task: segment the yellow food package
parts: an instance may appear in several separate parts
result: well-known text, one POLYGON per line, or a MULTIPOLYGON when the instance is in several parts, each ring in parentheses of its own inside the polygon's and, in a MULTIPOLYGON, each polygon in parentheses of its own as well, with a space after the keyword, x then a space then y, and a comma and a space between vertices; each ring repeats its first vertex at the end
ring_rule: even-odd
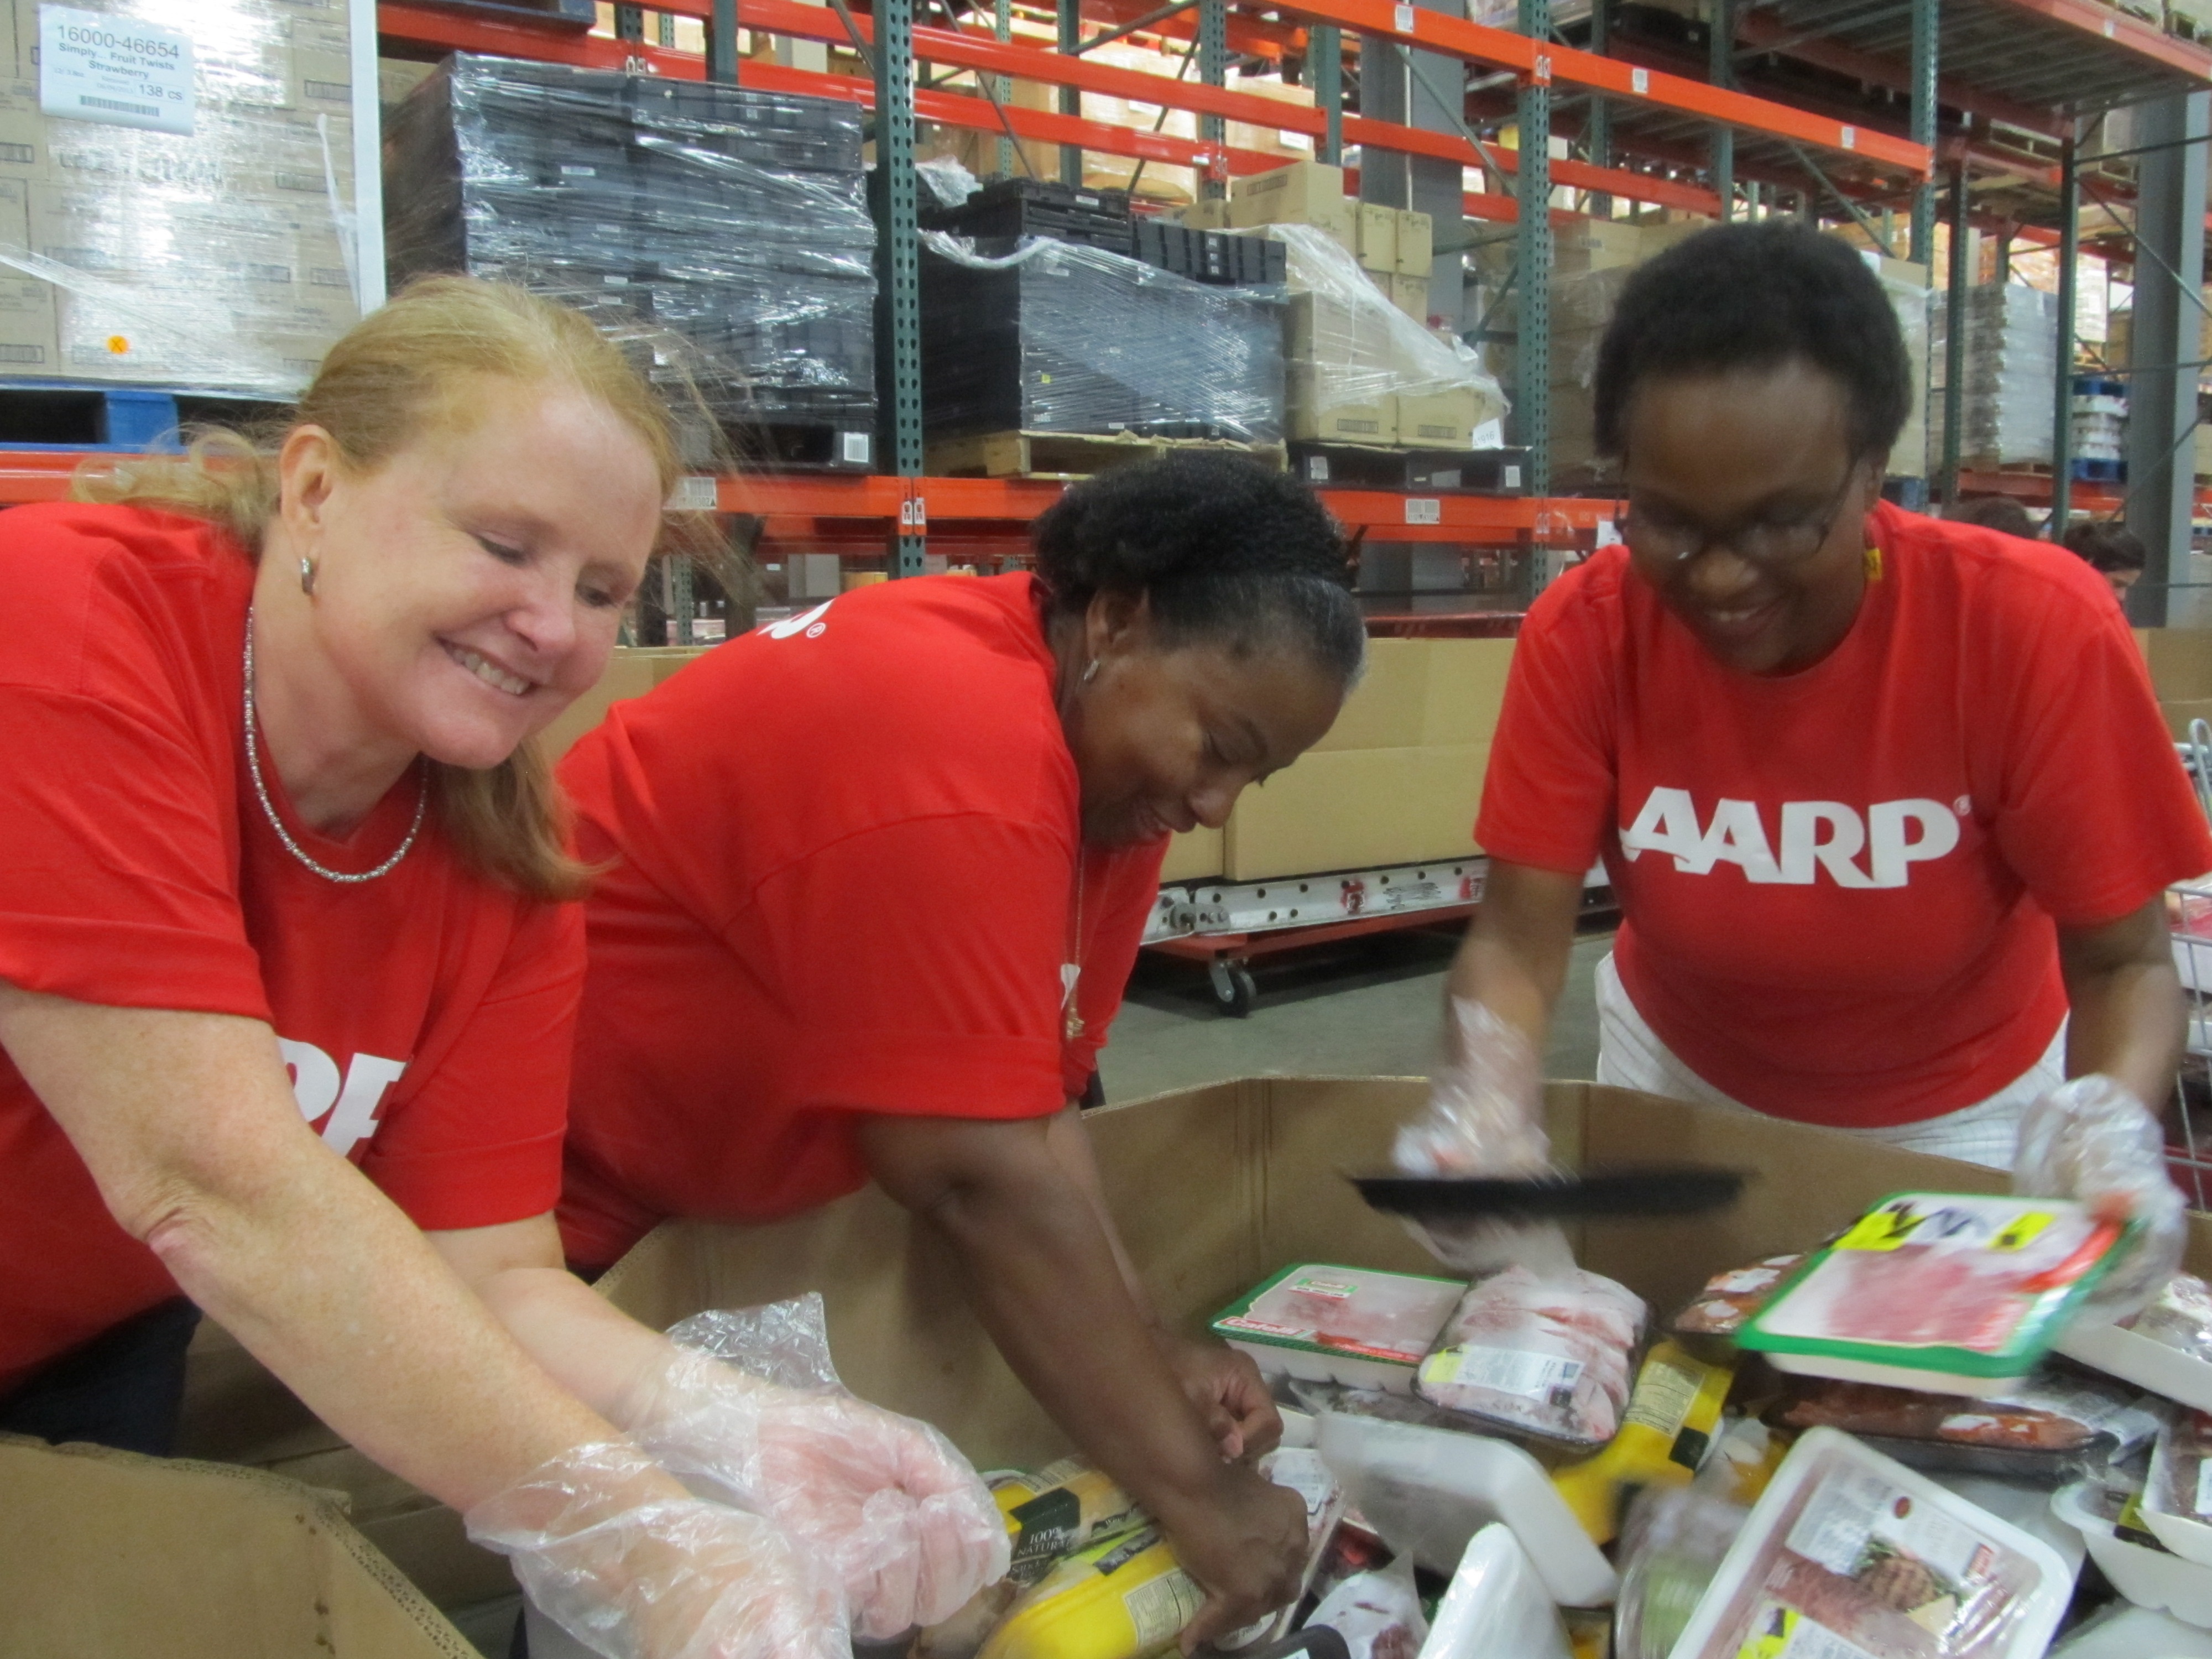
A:
POLYGON ((999 1509, 1006 1519, 1012 1547, 1009 1577, 1024 1588, 1040 1580, 1057 1559, 1107 1536, 1127 1532, 1146 1517, 1109 1477, 1075 1459, 1067 1459, 1034 1474, 1001 1473, 986 1477, 999 1509))
POLYGON ((1148 1525, 1106 1539, 1062 1560, 1029 1590, 985 1644, 978 1659, 1147 1659, 1170 1647, 1204 1601, 1204 1594, 1179 1565, 1158 1527, 1148 1525))
POLYGON ((1625 1486, 1688 1484, 1712 1443, 1733 1380, 1733 1366, 1703 1363, 1671 1340, 1655 1344, 1642 1365, 1620 1429, 1613 1440, 1595 1456, 1556 1472, 1553 1482, 1593 1540, 1601 1545, 1611 1541, 1618 1531, 1621 1492, 1625 1486))

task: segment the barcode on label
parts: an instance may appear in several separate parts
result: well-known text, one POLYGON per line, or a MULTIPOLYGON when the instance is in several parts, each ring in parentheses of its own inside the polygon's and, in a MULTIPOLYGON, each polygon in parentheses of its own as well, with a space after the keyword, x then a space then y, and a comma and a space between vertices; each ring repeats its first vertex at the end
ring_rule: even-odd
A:
POLYGON ((1434 1353, 1422 1367, 1422 1381, 1480 1389, 1540 1402, 1550 1403, 1559 1391, 1571 1387, 1583 1370, 1583 1362, 1546 1354, 1471 1346, 1434 1353))
POLYGON ((1399 33, 1413 33, 1415 27, 1415 6, 1409 4, 1397 4, 1395 8, 1394 25, 1399 33))
POLYGON ((1409 497, 1404 502, 1404 522, 1409 525, 1438 525, 1441 521, 1441 501, 1437 498, 1409 497))
POLYGON ((102 110, 110 112, 151 116, 160 116, 165 112, 159 106, 112 100, 88 94, 80 94, 78 101, 82 107, 102 110))
POLYGON ((681 512, 713 512, 718 505, 719 495, 715 478, 710 475, 687 475, 678 479, 666 502, 667 510, 681 512))
POLYGON ((1197 1613, 1203 1601, 1202 1593, 1185 1572, 1178 1568, 1157 1579, 1125 1592, 1123 1600, 1140 1649, 1149 1649, 1172 1640, 1197 1613))
POLYGON ((1642 68, 1632 68, 1631 75, 1631 91, 1637 95, 1648 95, 1650 89, 1650 75, 1648 70, 1642 68))

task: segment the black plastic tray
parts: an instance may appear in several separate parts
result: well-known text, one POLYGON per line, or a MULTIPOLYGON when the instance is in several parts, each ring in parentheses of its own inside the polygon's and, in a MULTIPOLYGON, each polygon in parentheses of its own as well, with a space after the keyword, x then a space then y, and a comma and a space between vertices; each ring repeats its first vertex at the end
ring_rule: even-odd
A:
POLYGON ((1371 1208, 1419 1220, 1498 1217, 1560 1219, 1687 1216, 1722 1210, 1735 1202, 1748 1177, 1744 1172, 1710 1165, 1622 1165, 1553 1176, 1510 1178, 1421 1177, 1397 1175, 1348 1176, 1371 1208))

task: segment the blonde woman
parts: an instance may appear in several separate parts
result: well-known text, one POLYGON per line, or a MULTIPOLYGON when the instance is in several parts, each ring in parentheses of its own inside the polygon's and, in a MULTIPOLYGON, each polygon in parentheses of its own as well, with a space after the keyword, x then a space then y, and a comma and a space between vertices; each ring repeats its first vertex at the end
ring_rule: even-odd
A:
POLYGON ((655 538, 678 459, 667 415, 619 352, 575 315, 507 288, 447 277, 413 287, 333 349, 270 463, 233 442, 107 480, 94 501, 8 512, 0 558, 9 622, 0 652, 0 1429, 166 1450, 194 1306, 218 1319, 337 1430, 386 1467, 462 1510, 556 1618, 637 1654, 837 1654, 851 1622, 876 1635, 947 1613, 1003 1564, 1004 1534, 973 1474, 933 1431, 845 1399, 779 1392, 627 1322, 562 1271, 554 1223, 572 1030, 583 965, 580 886, 532 736, 599 676, 655 538), (663 1466, 715 1483, 731 1506, 694 1500, 663 1466))

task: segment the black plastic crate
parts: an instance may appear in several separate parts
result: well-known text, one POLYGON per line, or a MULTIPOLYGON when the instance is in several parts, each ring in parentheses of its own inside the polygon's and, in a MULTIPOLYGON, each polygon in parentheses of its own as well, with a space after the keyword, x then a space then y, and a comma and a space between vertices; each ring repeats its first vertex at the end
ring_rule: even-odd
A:
POLYGON ((925 227, 969 237, 994 239, 1039 236, 1124 254, 1130 252, 1131 216, 1127 193, 1123 191, 1081 189, 1051 180, 1015 178, 988 185, 958 207, 930 206, 921 217, 925 227))
POLYGON ((1133 222, 1133 255, 1140 261, 1201 283, 1232 286, 1280 286, 1286 282, 1286 250, 1282 244, 1266 237, 1195 228, 1162 220, 1139 218, 1133 222))

